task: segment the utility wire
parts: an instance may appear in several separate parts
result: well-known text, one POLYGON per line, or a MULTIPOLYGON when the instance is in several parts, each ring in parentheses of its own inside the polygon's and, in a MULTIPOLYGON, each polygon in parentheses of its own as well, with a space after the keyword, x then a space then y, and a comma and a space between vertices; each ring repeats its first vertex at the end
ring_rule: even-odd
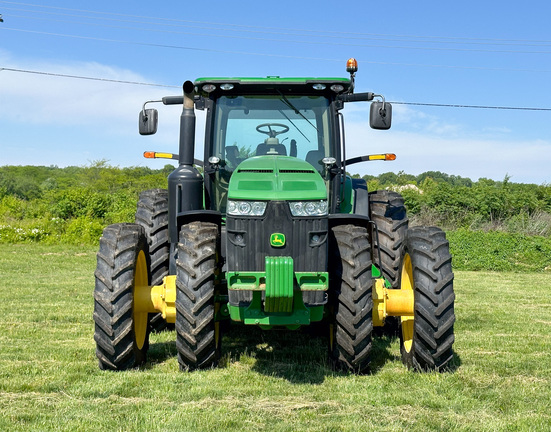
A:
MULTIPOLYGON (((137 30, 141 32, 152 32, 174 34, 181 34, 205 37, 215 37, 227 39, 229 38, 236 39, 298 44, 342 46, 360 48, 378 48, 429 51, 475 52, 490 53, 515 54, 551 54, 551 51, 545 50, 526 50, 504 49, 470 48, 440 47, 405 45, 368 44, 344 42, 332 42, 319 40, 319 35, 314 42, 301 39, 296 39, 296 36, 305 36, 289 33, 277 33, 280 35, 294 36, 294 39, 286 39, 262 37, 243 36, 224 34, 188 32, 166 30, 126 26, 120 26, 98 23, 67 21, 67 20, 38 17, 30 17, 19 15, 12 15, 12 17, 37 20, 44 20, 50 22, 68 23, 73 25, 78 24, 90 26, 128 30, 137 30)), ((451 44, 474 44, 471 42, 465 43, 457 42, 431 41, 428 43, 451 44)), ((378 39, 368 38, 371 40, 379 41, 410 42, 400 39, 378 39)), ((510 44, 478 43, 475 45, 512 45, 510 44)), ((138 21, 130 21, 131 23, 150 24, 150 22, 138 21)), ((109 21, 130 22, 125 20, 116 20, 105 18, 109 21)), ((536 47, 549 47, 550 45, 529 45, 536 47)), ((206 28, 206 30, 219 30, 221 29, 206 28)), ((92 19, 105 19, 103 18, 98 18, 92 17, 92 19)), ((77 17, 88 18, 80 16, 76 15, 77 17)), ((223 30, 227 32, 228 28, 223 30)), ((320 36, 326 38, 328 36, 320 36)), ((419 43, 415 41, 412 43, 419 43)))
MULTIPOLYGON (((301 32, 313 34, 317 36, 326 34, 341 35, 348 38, 352 37, 370 36, 393 37, 419 39, 440 39, 452 41, 458 41, 462 40, 471 41, 515 42, 542 43, 551 43, 551 40, 506 39, 490 38, 457 37, 441 36, 429 36, 371 33, 347 32, 331 30, 319 30, 301 29, 299 30, 292 28, 246 25, 198 21, 169 18, 146 16, 118 13, 88 10, 53 6, 47 6, 35 4, 0 0, 0 3, 39 8, 59 10, 82 13, 101 15, 143 19, 150 23, 155 20, 176 23, 185 23, 231 27, 242 29, 259 29, 260 33, 266 30, 274 30, 279 34, 283 31, 301 32)), ((38 13, 46 13, 43 11, 35 11, 38 13)))
POLYGON ((130 81, 110 79, 105 78, 93 77, 55 73, 40 71, 9 68, 0 67, 0 71, 8 71, 12 72, 32 74, 58 77, 78 79, 96 81, 116 83, 136 85, 147 86, 163 87, 168 88, 179 88, 182 86, 167 85, 161 84, 149 83, 130 81))
MULTIPOLYGON (((118 80, 95 77, 72 75, 58 73, 54 73, 42 71, 0 67, 0 71, 7 71, 19 73, 25 73, 75 79, 79 79, 106 82, 118 83, 136 85, 161 87, 170 88, 181 88, 181 86, 152 83, 118 80)), ((413 102, 387 101, 390 103, 398 105, 405 105, 424 106, 437 107, 460 108, 492 109, 497 110, 509 110, 532 111, 551 111, 551 108, 525 107, 498 106, 480 105, 446 104, 413 102)))
MULTIPOLYGON (((89 19, 112 22, 118 22, 138 24, 144 24, 167 27, 194 28, 205 30, 213 30, 276 35, 281 36, 310 36, 304 32, 317 33, 316 38, 355 40, 366 40, 416 43, 420 42, 436 44, 469 45, 514 46, 551 47, 551 41, 542 41, 500 40, 481 42, 485 39, 470 39, 454 38, 395 35, 350 33, 343 36, 329 35, 325 32, 313 30, 298 30, 290 29, 286 32, 279 29, 275 31, 268 31, 264 28, 256 30, 237 28, 223 28, 218 26, 235 26, 231 24, 189 22, 203 25, 178 24, 159 22, 153 22, 162 18, 149 18, 145 20, 126 19, 91 16, 77 14, 32 10, 6 7, 3 9, 37 14, 89 19), (412 38, 421 40, 406 40, 412 38)), ((144 31, 187 34, 178 32, 148 29, 132 27, 117 27, 105 24, 69 21, 60 19, 54 20, 50 18, 28 16, 24 15, 11 15, 11 17, 27 19, 44 20, 55 22, 101 26, 112 28, 133 29, 144 31)), ((276 41, 289 42, 301 42, 297 40, 282 40, 276 39, 276 41)), ((253 40, 266 40, 262 38, 249 38, 253 40)), ((209 34, 203 36, 214 36, 210 32, 209 34)), ((324 44, 327 42, 315 42, 319 44, 324 44)), ((240 37, 245 40, 249 37, 240 37)), ((354 47, 363 45, 350 45, 354 47)), ((524 51, 511 51, 522 53, 524 51)))
POLYGON ((145 46, 160 48, 166 48, 197 51, 210 52, 229 54, 247 55, 266 56, 270 57, 308 60, 337 61, 341 63, 342 59, 334 59, 310 57, 297 56, 268 53, 260 53, 236 51, 208 48, 201 48, 176 45, 151 43, 134 41, 111 39, 88 36, 70 35, 57 33, 2 27, 0 27, 1 30, 7 30, 28 33, 64 37, 105 42, 145 46))
MULTIPOLYGON (((73 35, 67 34, 4 27, 0 27, 0 30, 14 31, 19 32, 77 39, 99 41, 101 42, 126 44, 159 48, 175 49, 238 55, 243 55, 262 56, 276 58, 281 58, 318 61, 342 62, 342 58, 340 59, 317 57, 309 57, 294 55, 277 54, 273 53, 259 52, 234 51, 228 50, 175 45, 134 41, 111 39, 88 36, 73 35)), ((512 68, 495 68, 479 66, 468 66, 448 65, 426 64, 404 63, 395 62, 369 61, 359 59, 360 63, 397 66, 418 67, 429 67, 459 69, 476 70, 510 71, 519 72, 549 73, 551 70, 512 68)))
POLYGON ((551 111, 551 108, 522 107, 500 106, 471 105, 453 104, 422 103, 416 102, 404 102, 388 101, 388 103, 399 105, 406 105, 423 106, 438 107, 461 108, 489 109, 500 110, 510 110, 533 111, 551 111))

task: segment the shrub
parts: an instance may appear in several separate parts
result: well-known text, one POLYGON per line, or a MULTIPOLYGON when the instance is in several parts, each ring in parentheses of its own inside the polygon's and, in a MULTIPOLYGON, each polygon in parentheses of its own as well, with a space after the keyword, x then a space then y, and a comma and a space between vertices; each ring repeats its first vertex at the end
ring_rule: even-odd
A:
POLYGON ((60 240, 65 243, 77 245, 88 244, 99 244, 99 239, 101 236, 104 226, 104 224, 96 220, 92 220, 83 217, 79 217, 68 222, 64 232, 61 236, 60 240))

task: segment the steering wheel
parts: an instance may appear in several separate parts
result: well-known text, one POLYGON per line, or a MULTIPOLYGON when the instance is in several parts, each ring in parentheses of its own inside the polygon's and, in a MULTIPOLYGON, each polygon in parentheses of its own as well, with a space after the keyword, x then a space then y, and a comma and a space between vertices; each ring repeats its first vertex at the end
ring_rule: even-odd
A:
POLYGON ((270 138, 273 138, 280 134, 285 133, 289 131, 289 127, 287 125, 276 123, 265 123, 257 126, 256 129, 258 132, 269 135, 270 138), (274 127, 282 128, 282 130, 275 130, 271 128, 274 127), (267 130, 262 130, 262 128, 267 128, 267 130))

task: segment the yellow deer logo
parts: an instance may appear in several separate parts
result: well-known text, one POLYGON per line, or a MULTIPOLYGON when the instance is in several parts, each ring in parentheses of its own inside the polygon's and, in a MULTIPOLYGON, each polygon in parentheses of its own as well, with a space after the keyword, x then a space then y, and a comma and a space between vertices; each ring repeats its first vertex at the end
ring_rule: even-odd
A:
POLYGON ((272 233, 270 237, 270 242, 271 246, 276 247, 281 247, 285 245, 285 235, 280 233, 272 233))

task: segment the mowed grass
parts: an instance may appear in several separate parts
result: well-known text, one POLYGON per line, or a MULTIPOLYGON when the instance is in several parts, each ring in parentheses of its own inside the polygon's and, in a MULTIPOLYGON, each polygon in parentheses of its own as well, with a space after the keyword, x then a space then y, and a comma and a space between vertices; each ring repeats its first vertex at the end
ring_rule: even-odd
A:
POLYGON ((143 369, 117 373, 100 371, 97 366, 92 322, 95 248, 87 247, 27 245, 3 245, 0 257, 0 430, 12 431, 87 430, 132 431, 346 431, 541 430, 551 430, 551 274, 456 272, 456 334, 454 370, 443 374, 410 372, 400 362, 398 340, 385 337, 375 339, 371 374, 360 376, 333 371, 326 360, 326 339, 313 331, 269 332, 235 326, 224 336, 222 365, 216 369, 183 374, 177 367, 174 331, 152 335, 149 361, 143 369))

